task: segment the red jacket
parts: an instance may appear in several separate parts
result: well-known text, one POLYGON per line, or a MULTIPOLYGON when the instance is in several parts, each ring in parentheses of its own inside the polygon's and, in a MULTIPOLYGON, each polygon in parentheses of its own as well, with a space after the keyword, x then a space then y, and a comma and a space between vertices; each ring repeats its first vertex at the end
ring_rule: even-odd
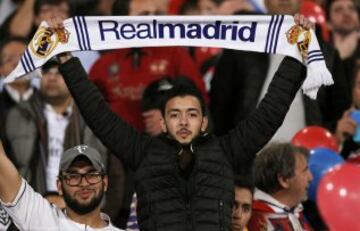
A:
POLYGON ((198 70, 187 52, 184 48, 178 47, 159 47, 155 48, 141 48, 137 55, 132 54, 133 49, 121 49, 109 52, 105 54, 95 63, 90 72, 90 77, 100 89, 106 99, 110 104, 113 111, 119 115, 127 122, 134 126, 137 130, 142 131, 144 127, 141 115, 141 109, 140 104, 144 89, 152 82, 166 76, 172 77, 181 75, 188 77, 193 80, 195 84, 201 91, 207 99, 204 83, 200 75, 198 70))
POLYGON ((249 231, 296 231, 300 230, 307 231, 311 231, 313 230, 304 217, 302 211, 302 206, 299 206, 291 211, 283 206, 273 198, 269 195, 261 192, 266 197, 257 198, 256 193, 254 196, 253 208, 252 215, 247 227, 249 231))

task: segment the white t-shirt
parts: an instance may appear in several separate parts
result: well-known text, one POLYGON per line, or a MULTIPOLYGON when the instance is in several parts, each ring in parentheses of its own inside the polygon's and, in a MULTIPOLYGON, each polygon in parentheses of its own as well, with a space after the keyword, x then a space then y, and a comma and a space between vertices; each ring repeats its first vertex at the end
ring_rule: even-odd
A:
POLYGON ((72 111, 72 107, 70 106, 67 111, 67 115, 58 114, 52 107, 52 106, 46 103, 44 110, 45 117, 47 121, 48 143, 48 162, 46 168, 46 187, 47 191, 51 191, 55 192, 57 191, 56 182, 59 171, 59 167, 61 156, 63 152, 63 146, 65 134, 66 129, 69 123, 69 118, 72 111))
POLYGON ((101 218, 109 224, 103 228, 96 229, 86 225, 75 222, 66 216, 66 214, 60 209, 46 200, 38 193, 33 190, 23 178, 22 180, 21 186, 17 195, 13 202, 9 203, 2 203, 3 207, 8 213, 17 227, 21 230, 51 231, 65 231, 69 230, 74 231, 121 231, 121 229, 116 228, 111 224, 110 219, 106 214, 101 213, 101 218))

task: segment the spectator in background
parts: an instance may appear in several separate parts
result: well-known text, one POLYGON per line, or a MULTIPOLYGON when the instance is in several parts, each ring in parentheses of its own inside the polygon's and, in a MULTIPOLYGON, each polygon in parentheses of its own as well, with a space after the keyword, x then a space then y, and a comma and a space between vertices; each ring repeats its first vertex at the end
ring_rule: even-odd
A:
MULTIPOLYGON (((331 32, 332 42, 334 46, 339 52, 341 59, 344 60, 346 67, 346 76, 348 80, 348 83, 352 82, 351 78, 353 77, 353 69, 358 61, 360 65, 360 60, 358 60, 360 57, 359 34, 359 13, 356 4, 354 0, 330 0, 328 2, 327 9, 329 28, 331 32)), ((349 91, 352 86, 349 85, 349 91)))
MULTIPOLYGON (((27 101, 32 95, 37 94, 37 90, 31 86, 29 75, 33 75, 30 73, 25 76, 17 80, 12 83, 5 85, 3 90, 0 94, 0 136, 3 141, 4 146, 9 156, 12 153, 9 148, 8 141, 5 135, 5 120, 10 109, 19 103, 23 101, 27 101)), ((4 40, 0 45, 0 75, 5 78, 16 66, 23 54, 26 48, 27 41, 25 39, 18 37, 14 37, 4 40)), ((10 156, 11 160, 13 158, 10 156)))
POLYGON ((312 179, 312 175, 308 167, 307 163, 309 155, 309 151, 301 147, 296 147, 289 143, 281 143, 277 144, 271 144, 260 152, 255 160, 254 167, 254 175, 256 190, 254 196, 253 209, 253 213, 248 226, 249 230, 281 230, 310 231, 312 229, 303 216, 301 202, 307 200, 307 189, 312 179))
MULTIPOLYGON (((233 128, 240 121, 247 117, 257 106, 266 93, 269 84, 275 71, 283 58, 281 55, 273 55, 251 52, 230 50, 226 49, 223 53, 215 69, 215 73, 211 83, 210 100, 210 109, 213 117, 215 133, 220 135, 224 134, 233 128)), ((302 94, 299 90, 282 125, 274 136, 272 141, 288 141, 301 129, 309 125, 324 125, 332 131, 335 130, 336 122, 341 116, 342 112, 350 105, 350 95, 347 90, 346 79, 343 64, 339 58, 337 52, 330 47, 322 47, 327 67, 333 75, 335 85, 321 89, 317 102, 302 94)), ((293 15, 298 12, 302 1, 298 0, 288 1, 284 2, 280 0, 264 0, 269 14, 286 14, 293 15)))
MULTIPOLYGON (((20 36, 31 40, 33 36, 41 22, 49 19, 55 15, 57 15, 64 20, 72 16, 74 10, 72 5, 69 0, 24 0, 24 3, 19 7, 15 13, 8 18, 2 27, 0 31, 0 38, 5 38, 9 36, 20 36)), ((96 51, 79 51, 74 53, 75 56, 79 57, 84 67, 88 71, 92 65, 99 56, 99 53, 96 51)))
MULTIPOLYGON (((338 140, 342 147, 341 154, 346 160, 353 152, 357 152, 360 148, 360 142, 359 137, 360 134, 357 135, 356 141, 354 141, 354 137, 357 132, 357 127, 360 126, 352 116, 352 113, 358 113, 360 108, 360 64, 355 66, 352 88, 352 105, 349 109, 345 111, 341 119, 338 121, 336 131, 335 133, 338 140)), ((360 114, 357 115, 360 116, 360 114)))
POLYGON ((251 217, 252 211, 253 196, 254 190, 254 185, 252 176, 250 174, 245 177, 235 176, 235 195, 233 211, 232 222, 232 231, 247 231, 247 225, 251 217))
MULTIPOLYGON (((56 181, 59 169, 59 163, 63 150, 79 144, 88 144, 105 154, 107 151, 101 143, 93 134, 83 120, 65 84, 62 76, 58 70, 59 63, 55 60, 51 60, 42 67, 42 74, 40 90, 40 94, 33 95, 28 101, 21 103, 12 109, 6 119, 6 135, 9 141, 11 149, 13 153, 14 162, 22 175, 36 191, 44 195, 53 192, 57 193, 56 181)), ((109 157, 108 162, 110 167, 109 176, 110 179, 114 178, 116 182, 108 192, 107 197, 108 202, 107 206, 111 206, 114 210, 113 214, 121 208, 122 190, 121 180, 124 174, 121 171, 121 165, 113 166, 120 161, 115 158, 109 157), (118 202, 114 208, 114 201, 118 202)))

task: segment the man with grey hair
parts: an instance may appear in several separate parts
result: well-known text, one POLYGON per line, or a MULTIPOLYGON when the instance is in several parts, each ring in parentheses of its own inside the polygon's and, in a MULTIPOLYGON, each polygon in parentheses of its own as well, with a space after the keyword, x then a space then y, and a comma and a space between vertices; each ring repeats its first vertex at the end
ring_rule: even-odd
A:
POLYGON ((312 229, 305 219, 302 213, 302 207, 301 203, 307 199, 307 189, 313 177, 308 167, 308 161, 309 151, 304 148, 295 146, 290 143, 279 143, 272 144, 266 148, 256 157, 254 165, 254 171, 255 185, 257 189, 254 195, 253 214, 248 226, 249 230, 282 230, 307 231, 312 229))

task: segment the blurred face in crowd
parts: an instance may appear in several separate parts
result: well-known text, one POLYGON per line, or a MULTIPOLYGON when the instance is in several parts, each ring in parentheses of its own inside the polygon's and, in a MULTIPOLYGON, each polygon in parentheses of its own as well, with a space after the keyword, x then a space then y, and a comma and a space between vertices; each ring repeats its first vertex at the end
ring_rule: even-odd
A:
POLYGON ((26 45, 23 43, 15 41, 8 43, 3 49, 0 55, 0 71, 1 75, 6 76, 11 73, 11 72, 16 66, 20 60, 20 59, 26 48, 26 45))
POLYGON ((302 0, 265 0, 265 5, 268 11, 268 13, 273 14, 284 14, 293 15, 299 12, 300 7, 302 3, 302 0))
POLYGON ((247 188, 236 186, 235 187, 235 198, 232 216, 232 231, 243 231, 251 217, 252 209, 252 201, 253 199, 252 192, 247 188))
POLYGON ((79 183, 75 186, 74 185, 75 179, 74 175, 79 174, 93 174, 98 172, 91 164, 88 160, 75 160, 75 161, 68 170, 64 174, 62 172, 63 178, 57 181, 58 186, 59 194, 63 196, 67 207, 68 207, 78 214, 86 214, 96 209, 99 209, 100 204, 108 186, 108 181, 107 177, 102 175, 98 175, 96 179, 92 176, 87 179, 84 175, 79 179, 79 183), (89 183, 91 182, 97 182, 95 183, 89 183))
POLYGON ((334 1, 330 7, 329 12, 329 17, 330 29, 335 32, 338 33, 346 35, 354 31, 359 29, 359 18, 358 11, 357 11, 355 3, 351 0, 336 0, 338 1, 334 1))
POLYGON ((300 203, 307 200, 307 192, 309 185, 313 178, 308 166, 307 160, 304 155, 300 154, 296 154, 298 155, 295 155, 295 167, 294 176, 290 178, 285 180, 285 184, 282 185, 285 189, 287 191, 287 195, 291 196, 291 200, 290 204, 287 205, 290 207, 294 207, 298 205, 300 203))
POLYGON ((220 1, 208 0, 200 0, 198 1, 198 5, 200 12, 200 14, 205 15, 231 15, 241 10, 246 11, 254 11, 254 7, 250 4, 248 0, 224 0, 220 1))
MULTIPOLYGON (((20 60, 27 46, 23 43, 18 41, 12 41, 3 47, 2 51, 0 55, 0 74, 5 77, 13 71, 20 60)), ((12 86, 17 85, 29 85, 29 80, 25 78, 21 78, 11 83, 12 86)))
POLYGON ((184 145, 190 144, 192 140, 202 132, 206 130, 208 123, 207 117, 204 116, 201 110, 200 102, 196 97, 192 96, 179 96, 171 99, 166 103, 165 110, 165 117, 162 126, 163 132, 167 132, 181 144, 184 145))
POLYGON ((201 15, 213 15, 217 14, 218 8, 217 4, 214 1, 210 0, 199 0, 198 3, 199 10, 201 15))
POLYGON ((66 19, 70 17, 70 7, 68 2, 67 1, 63 1, 59 4, 44 4, 40 6, 40 9, 38 15, 36 15, 35 20, 35 25, 39 26, 41 22, 49 19, 55 15, 64 19, 66 19))
POLYGON ((55 66, 47 70, 43 71, 41 80, 41 84, 40 89, 42 95, 47 102, 51 104, 56 104, 61 103, 70 98, 71 97, 67 87, 62 76, 59 71, 57 66, 55 66))
POLYGON ((138 15, 166 15, 168 10, 168 0, 132 0, 131 2, 130 0, 129 11, 129 15, 135 16, 138 15))
POLYGON ((354 85, 352 91, 352 93, 353 103, 356 108, 360 109, 360 68, 356 73, 354 81, 354 85))

